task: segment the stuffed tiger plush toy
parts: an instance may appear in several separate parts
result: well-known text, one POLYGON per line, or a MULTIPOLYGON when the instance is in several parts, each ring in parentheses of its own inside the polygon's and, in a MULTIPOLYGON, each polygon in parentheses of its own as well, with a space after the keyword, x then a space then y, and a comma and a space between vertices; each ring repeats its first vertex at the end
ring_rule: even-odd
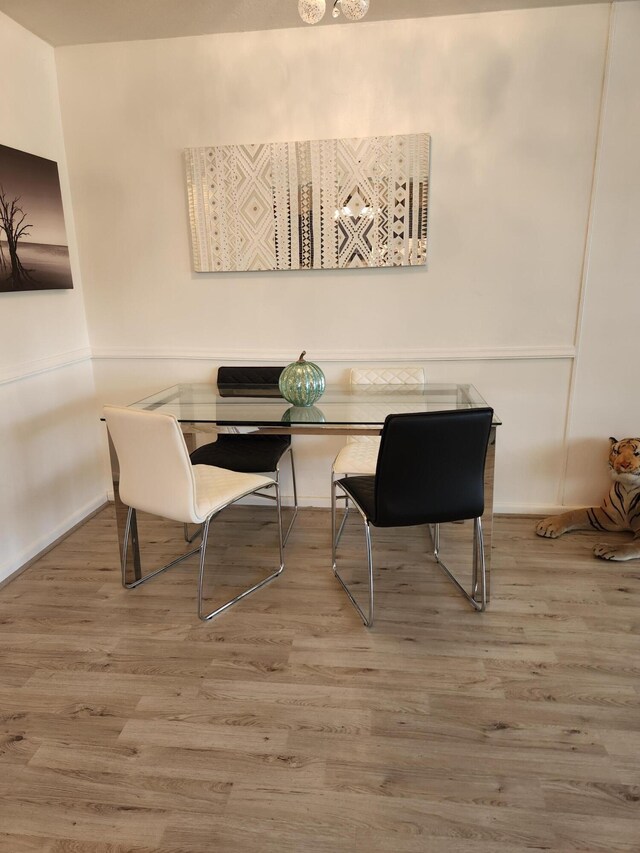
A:
POLYGON ((603 559, 621 561, 640 558, 640 438, 627 438, 619 441, 612 437, 609 458, 609 469, 613 484, 601 507, 586 508, 568 512, 542 520, 536 527, 536 533, 542 537, 556 538, 571 530, 592 529, 603 531, 632 531, 635 537, 632 541, 618 546, 601 543, 595 546, 594 554, 603 559))

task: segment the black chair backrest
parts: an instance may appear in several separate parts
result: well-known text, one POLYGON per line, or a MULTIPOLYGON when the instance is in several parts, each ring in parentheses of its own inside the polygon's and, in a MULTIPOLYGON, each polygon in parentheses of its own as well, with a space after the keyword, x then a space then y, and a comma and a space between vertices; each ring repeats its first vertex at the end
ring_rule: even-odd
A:
POLYGON ((217 379, 218 390, 221 396, 280 396, 278 385, 280 376, 285 366, 223 366, 218 368, 217 379))
POLYGON ((479 517, 484 513, 484 467, 494 410, 489 407, 438 412, 388 415, 383 428, 375 481, 375 519, 370 520, 377 526, 404 526, 427 523, 435 523, 479 517))

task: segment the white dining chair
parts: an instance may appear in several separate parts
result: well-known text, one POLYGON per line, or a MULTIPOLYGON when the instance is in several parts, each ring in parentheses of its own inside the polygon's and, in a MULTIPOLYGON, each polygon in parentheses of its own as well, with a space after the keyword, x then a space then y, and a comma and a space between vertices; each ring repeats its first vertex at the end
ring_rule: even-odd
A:
MULTIPOLYGON (((338 478, 356 475, 375 475, 380 442, 380 436, 349 436, 345 445, 339 452, 333 463, 331 471, 331 499, 344 500, 343 496, 337 496, 335 483, 338 478)), ((373 386, 392 386, 396 390, 401 386, 411 386, 417 389, 425 385, 425 373, 423 368, 418 366, 387 366, 372 368, 351 368, 349 381, 352 388, 367 388, 373 386)), ((343 531, 349 510, 349 503, 345 499, 345 509, 335 542, 338 542, 343 531)))
POLYGON ((211 619, 280 575, 284 567, 280 494, 278 483, 272 478, 257 474, 241 473, 208 465, 192 465, 180 425, 173 415, 108 405, 104 407, 105 420, 119 463, 119 498, 129 507, 121 556, 122 584, 129 589, 137 587, 196 553, 200 554, 197 593, 197 610, 199 618, 204 621, 211 619), (209 612, 205 612, 203 592, 206 554, 210 521, 224 509, 244 497, 267 488, 275 489, 279 551, 279 568, 264 579, 209 612), (128 544, 136 509, 185 524, 202 525, 202 538, 199 546, 166 565, 130 582, 126 578, 128 544))

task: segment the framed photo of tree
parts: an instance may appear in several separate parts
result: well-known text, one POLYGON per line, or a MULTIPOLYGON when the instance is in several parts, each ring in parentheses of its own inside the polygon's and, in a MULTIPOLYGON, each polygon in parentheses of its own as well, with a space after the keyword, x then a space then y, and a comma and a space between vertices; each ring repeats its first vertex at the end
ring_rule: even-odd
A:
POLYGON ((68 289, 73 287, 57 163, 53 161, 5 146, 0 144, 0 292, 13 292, 56 289, 68 289))

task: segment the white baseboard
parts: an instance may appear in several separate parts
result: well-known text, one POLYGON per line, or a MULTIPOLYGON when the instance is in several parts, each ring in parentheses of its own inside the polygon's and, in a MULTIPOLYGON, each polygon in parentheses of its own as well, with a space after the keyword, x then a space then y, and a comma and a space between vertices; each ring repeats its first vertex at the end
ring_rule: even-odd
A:
POLYGON ((55 528, 34 542, 17 555, 8 563, 0 566, 0 587, 19 574, 65 537, 75 528, 82 524, 85 520, 105 505, 105 495, 101 493, 81 508, 68 517, 55 528))
POLYGON ((551 504, 539 505, 503 504, 498 503, 494 505, 494 514, 515 515, 550 516, 582 508, 578 506, 567 506, 551 504))
MULTIPOLYGON (((494 506, 494 514, 515 515, 550 516, 581 508, 580 506, 565 506, 552 504, 532 505, 499 503, 494 506)), ((331 504, 329 496, 305 496, 298 494, 298 503, 300 507, 323 508, 330 509, 331 504)), ((265 503, 258 498, 249 498, 243 499, 242 503, 260 505, 265 503)), ((292 495, 282 494, 283 506, 290 506, 292 502, 292 495)), ((107 498, 109 502, 113 502, 114 498, 112 488, 108 490, 107 498)))
MULTIPOLYGON (((499 503, 494 505, 494 514, 515 515, 547 516, 554 515, 580 508, 582 508, 577 506, 565 506, 552 504, 538 505, 506 504, 499 503)), ((303 496, 298 494, 298 502, 300 507, 330 508, 331 505, 329 496, 303 496)), ((285 506, 291 504, 292 499, 291 495, 283 494, 283 503, 285 506)), ((248 499, 245 499, 246 502, 259 502, 248 499)))

